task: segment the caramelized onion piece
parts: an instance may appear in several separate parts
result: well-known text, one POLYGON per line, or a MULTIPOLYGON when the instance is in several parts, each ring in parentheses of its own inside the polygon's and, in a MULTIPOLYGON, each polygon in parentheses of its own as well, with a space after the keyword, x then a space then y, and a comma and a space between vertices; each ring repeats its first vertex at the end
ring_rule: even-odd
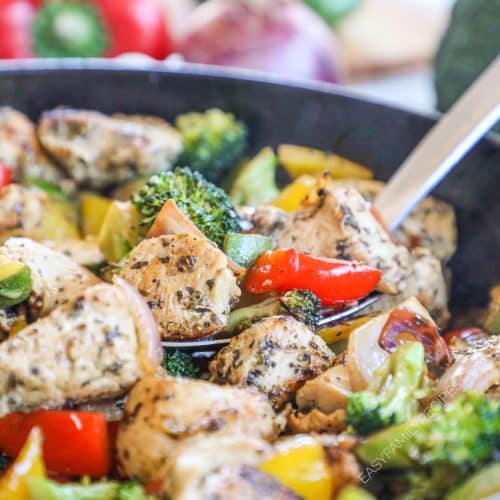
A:
POLYGON ((445 341, 440 335, 436 326, 425 318, 411 311, 401 308, 397 308, 392 311, 381 332, 379 339, 379 345, 388 352, 392 352, 402 343, 408 341, 418 341, 422 343, 424 347, 427 366, 431 374, 435 377, 439 376, 445 368, 451 365, 453 361, 453 357, 445 341))
POLYGON ((140 294, 125 280, 118 276, 114 276, 114 284, 122 290, 130 306, 130 310, 134 317, 138 335, 139 355, 143 371, 147 374, 154 374, 162 362, 163 354, 160 337, 151 311, 140 294))

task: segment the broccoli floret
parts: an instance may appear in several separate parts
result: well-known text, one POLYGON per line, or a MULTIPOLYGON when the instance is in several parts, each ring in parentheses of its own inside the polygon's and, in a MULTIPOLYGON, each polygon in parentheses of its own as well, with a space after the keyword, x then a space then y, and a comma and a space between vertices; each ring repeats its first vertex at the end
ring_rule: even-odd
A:
POLYGON ((191 378, 196 376, 198 372, 198 368, 195 365, 191 356, 187 353, 177 349, 164 349, 163 366, 172 376, 188 377, 191 378))
POLYGON ((285 308, 288 313, 311 328, 315 328, 321 318, 321 301, 313 292, 306 290, 293 289, 287 292, 282 296, 280 298, 281 305, 285 308))
POLYGON ((405 479, 404 492, 398 494, 398 498, 407 500, 420 499, 439 499, 444 497, 447 491, 460 484, 472 473, 488 463, 494 461, 500 451, 500 401, 488 399, 480 394, 464 393, 444 406, 438 399, 422 414, 370 436, 357 448, 357 455, 370 467, 378 462, 387 470, 392 469, 403 470, 405 479))
POLYGON ((401 345, 391 355, 389 359, 376 373, 367 390, 353 393, 347 397, 347 421, 360 435, 367 435, 395 423, 403 422, 418 412, 418 399, 423 397, 422 383, 425 372, 425 353, 422 344, 418 342, 409 342, 401 345))
POLYGON ((228 324, 224 331, 231 333, 238 333, 249 327, 254 323, 264 318, 276 315, 290 315, 314 329, 321 317, 321 304, 319 298, 314 294, 308 290, 301 290, 296 289, 286 292, 282 297, 271 298, 257 304, 233 310, 230 314, 228 324))
POLYGON ((235 119, 233 115, 217 109, 211 109, 203 113, 189 113, 178 116, 176 120, 176 125, 183 137, 184 148, 177 163, 184 165, 188 165, 193 169, 199 171, 210 181, 217 182, 221 180, 226 172, 238 162, 246 148, 247 142, 247 128, 243 123, 235 119))
POLYGON ((208 181, 200 173, 192 171, 189 167, 179 167, 174 170, 153 175, 139 192, 132 196, 132 201, 141 217, 141 226, 147 230, 151 225, 165 202, 169 199, 173 199, 181 211, 210 239, 220 246, 222 245, 226 234, 230 232, 237 232, 240 228, 240 221, 237 213, 229 198, 224 191, 208 181))

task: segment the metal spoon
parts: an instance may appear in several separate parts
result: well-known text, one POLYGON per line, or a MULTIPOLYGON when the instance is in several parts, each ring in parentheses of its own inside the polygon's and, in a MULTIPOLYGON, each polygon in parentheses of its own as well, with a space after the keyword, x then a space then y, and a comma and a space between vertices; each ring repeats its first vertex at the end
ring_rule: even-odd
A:
MULTIPOLYGON (((426 135, 392 177, 375 201, 375 206, 389 229, 394 231, 412 210, 458 163, 500 118, 500 55, 491 64, 455 104, 426 135)), ((230 342, 230 337, 220 338, 214 337, 191 341, 162 342, 164 347, 195 351, 217 350, 230 342)), ((378 300, 379 294, 373 294, 348 309, 330 315, 327 310, 318 326, 330 325, 354 316, 378 300)))

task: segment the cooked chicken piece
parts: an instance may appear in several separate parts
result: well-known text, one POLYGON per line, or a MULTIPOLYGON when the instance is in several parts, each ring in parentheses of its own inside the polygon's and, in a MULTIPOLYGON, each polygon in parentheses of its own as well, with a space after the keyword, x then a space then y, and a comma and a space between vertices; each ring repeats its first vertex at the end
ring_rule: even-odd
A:
POLYGON ((278 247, 295 247, 300 251, 309 253, 313 255, 359 261, 383 271, 383 275, 377 287, 379 291, 390 294, 398 294, 402 282, 411 273, 411 263, 408 250, 404 246, 393 243, 390 236, 371 211, 371 206, 355 189, 340 187, 320 188, 311 193, 300 209, 287 219, 286 223, 274 231, 273 235, 278 247))
POLYGON ((286 402, 292 400, 297 389, 306 381, 314 377, 331 366, 334 356, 323 340, 302 323, 289 316, 274 316, 259 321, 236 337, 232 338, 229 344, 221 350, 209 365, 211 380, 220 383, 250 385, 267 395, 276 409, 282 408, 286 402))
POLYGON ((297 406, 302 410, 307 409, 316 408, 324 413, 328 414, 338 409, 346 408, 347 402, 346 398, 351 392, 349 373, 345 365, 339 364, 330 368, 316 377, 308 381, 297 391, 296 398, 297 406))
POLYGON ((299 412, 290 414, 288 417, 288 427, 291 432, 296 434, 323 433, 339 433, 346 429, 347 425, 346 420, 346 410, 342 409, 338 409, 332 412, 327 414, 315 408, 313 408, 310 412, 306 413, 299 412))
POLYGON ((375 311, 383 312, 389 310, 399 303, 411 297, 415 296, 429 312, 440 328, 445 328, 450 319, 450 313, 448 307, 448 296, 445 278, 440 261, 435 257, 431 255, 429 249, 417 248, 412 253, 412 270, 410 275, 401 284, 402 292, 394 296, 383 295, 373 305, 368 307, 364 312, 369 313, 375 311))
POLYGON ((492 335, 486 339, 475 342, 465 349, 457 350, 452 351, 455 357, 455 363, 450 366, 439 380, 438 386, 436 392, 436 397, 445 402, 450 401, 464 391, 472 391, 484 394, 489 390, 497 387, 500 383, 500 336, 492 335))
POLYGON ((122 276, 137 289, 146 300, 152 311, 163 339, 181 339, 196 338, 209 335, 226 327, 231 306, 236 302, 240 294, 235 277, 228 266, 228 260, 225 254, 205 239, 189 234, 182 235, 167 235, 143 240, 129 255, 123 267, 122 276))
POLYGON ((182 148, 182 137, 174 128, 159 118, 112 116, 108 116, 93 111, 66 109, 56 109, 42 114, 38 129, 38 136, 43 146, 77 183, 101 188, 129 180, 139 175, 149 175, 170 168, 182 148))
POLYGON ((58 170, 43 153, 38 142, 34 125, 27 116, 20 112, 8 107, 0 107, 0 163, 10 166, 13 170, 14 178, 18 180, 24 176, 42 178, 53 182, 57 182, 63 178, 63 173, 58 170))
POLYGON ((10 184, 0 189, 0 242, 11 236, 25 236, 37 240, 43 238, 43 225, 42 216, 48 199, 46 195, 40 191, 30 190, 18 184, 10 184))
POLYGON ((96 276, 86 269, 79 265, 63 254, 26 238, 9 238, 0 249, 0 253, 8 258, 19 261, 30 267, 32 280, 32 292, 28 300, 30 321, 47 314, 58 306, 71 301, 89 287, 101 282, 96 276))
POLYGON ((154 373, 160 358, 151 359, 151 343, 156 341, 146 326, 141 312, 135 309, 126 291, 117 285, 101 284, 89 288, 73 301, 57 308, 47 316, 30 325, 0 344, 0 416, 16 411, 27 411, 38 407, 49 408, 65 405, 68 400, 80 402, 122 395, 139 379, 148 373, 154 373))
POLYGON ((239 499, 244 500, 300 500, 301 498, 284 486, 277 480, 254 467, 245 465, 238 467, 224 467, 207 475, 199 480, 199 487, 195 490, 191 489, 173 497, 179 499, 191 500, 195 498, 201 500, 235 500, 239 499))
MULTIPOLYGON (((223 435, 214 434, 194 436, 181 441, 173 450, 169 470, 162 475, 156 474, 163 481, 168 497, 177 500, 210 500, 224 498, 223 494, 228 495, 233 491, 240 492, 246 487, 244 484, 234 485, 232 481, 228 481, 228 475, 235 474, 240 465, 255 466, 272 455, 272 446, 259 438, 237 434, 227 434, 223 435), (216 485, 222 488, 217 497, 209 496, 211 491, 216 485), (228 482, 224 488, 224 476, 228 482)), ((243 499, 247 500, 247 496, 232 496, 230 500, 243 499)))
MULTIPOLYGON (((153 238, 165 235, 175 235, 188 234, 196 236, 203 239, 217 248, 216 244, 206 237, 178 207, 176 203, 173 199, 169 199, 164 203, 151 227, 147 233, 146 238, 153 238)), ((226 255, 228 262, 228 266, 238 279, 242 278, 247 269, 239 265, 226 255)))
POLYGON ((242 439, 272 439, 279 430, 274 413, 267 399, 257 392, 250 389, 218 386, 205 381, 176 378, 159 380, 150 376, 140 381, 132 390, 127 401, 124 419, 121 424, 117 441, 118 456, 125 472, 131 477, 136 477, 145 482, 165 479, 171 475, 171 469, 174 465, 179 447, 185 445, 188 440, 194 436, 200 437, 200 447, 212 436, 217 444, 212 447, 212 455, 209 460, 209 465, 220 459, 223 454, 219 440, 225 436, 242 439))
POLYGON ((248 229, 252 229, 254 232, 271 238, 274 247, 278 247, 278 242, 275 233, 285 227, 292 216, 288 213, 279 208, 266 205, 254 207, 239 207, 238 212, 243 224, 248 226, 248 229))
POLYGON ((96 238, 88 237, 85 239, 66 239, 62 241, 44 241, 43 244, 52 249, 65 255, 73 261, 83 266, 93 268, 100 266, 106 261, 105 257, 99 246, 96 238))
MULTIPOLYGON (((394 233, 395 239, 409 248, 421 247, 428 248, 434 256, 444 262, 448 261, 456 251, 457 239, 456 219, 453 207, 447 203, 432 197, 427 197, 410 213, 394 233)), ((384 187, 384 182, 373 180, 353 179, 333 180, 331 185, 338 186, 351 187, 359 191, 363 197, 372 202, 384 187)))

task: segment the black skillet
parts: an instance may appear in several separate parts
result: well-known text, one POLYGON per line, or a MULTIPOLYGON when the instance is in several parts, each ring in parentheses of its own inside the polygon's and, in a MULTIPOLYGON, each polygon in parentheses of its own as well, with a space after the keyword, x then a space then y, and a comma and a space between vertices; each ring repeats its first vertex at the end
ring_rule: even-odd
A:
MULTIPOLYGON (((250 127, 251 153, 266 145, 276 146, 283 142, 301 144, 331 150, 366 165, 374 171, 376 178, 387 180, 432 125, 435 119, 351 96, 338 87, 325 84, 279 82, 273 77, 186 64, 155 65, 143 70, 133 70, 125 63, 105 61, 75 61, 63 62, 33 61, 28 64, 0 63, 0 105, 10 105, 26 113, 35 120, 42 111, 61 105, 98 110, 106 113, 119 112, 159 115, 171 121, 178 113, 217 107, 233 112, 250 127)), ((487 301, 489 288, 500 282, 500 142, 496 136, 488 136, 473 150, 436 190, 435 194, 454 205, 457 212, 459 241, 458 250, 451 263, 453 274, 451 312, 460 313, 467 309, 484 305, 487 301)))

